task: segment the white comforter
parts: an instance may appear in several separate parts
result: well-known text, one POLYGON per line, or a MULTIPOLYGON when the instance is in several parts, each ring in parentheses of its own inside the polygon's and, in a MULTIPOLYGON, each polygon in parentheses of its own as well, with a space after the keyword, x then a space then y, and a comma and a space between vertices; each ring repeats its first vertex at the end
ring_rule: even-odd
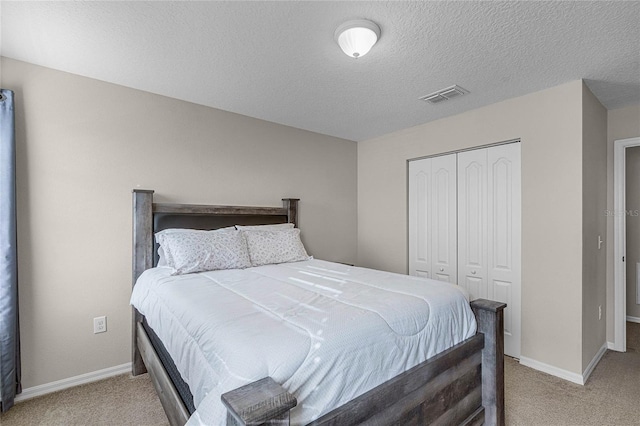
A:
POLYGON ((162 340, 192 392, 196 409, 188 424, 220 425, 225 424, 226 412, 220 400, 221 394, 269 375, 296 397, 299 403, 291 412, 291 424, 305 424, 419 363, 475 334, 476 323, 465 293, 460 287, 436 281, 316 260, 251 268, 243 270, 225 270, 170 277, 168 268, 153 268, 142 273, 133 291, 131 302, 147 319, 149 325, 162 340))

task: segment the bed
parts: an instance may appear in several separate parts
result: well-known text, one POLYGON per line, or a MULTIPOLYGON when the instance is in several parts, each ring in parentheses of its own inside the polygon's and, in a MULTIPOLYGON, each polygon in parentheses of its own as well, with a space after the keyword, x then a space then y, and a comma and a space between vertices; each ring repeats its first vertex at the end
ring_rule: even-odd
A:
MULTIPOLYGON (((237 351, 224 362, 239 359, 260 365, 259 358, 250 358, 256 352, 280 368, 267 368, 273 377, 260 377, 260 368, 243 378, 221 379, 217 375, 220 364, 206 375, 192 368, 191 378, 186 374, 200 406, 195 409, 193 396, 169 354, 181 362, 182 357, 176 350, 177 332, 164 330, 155 333, 149 322, 159 321, 147 307, 147 319, 134 308, 133 319, 133 375, 148 371, 171 424, 224 424, 224 420, 211 421, 206 415, 199 417, 203 407, 218 405, 226 410, 226 424, 289 424, 290 415, 294 424, 327 425, 380 424, 504 424, 502 314, 505 304, 484 300, 473 301, 462 309, 458 300, 453 310, 460 312, 447 316, 448 307, 441 309, 446 314, 434 322, 448 330, 451 324, 461 322, 462 312, 472 312, 475 327, 463 326, 463 337, 440 343, 445 346, 432 347, 425 344, 436 339, 416 334, 429 328, 412 314, 412 306, 419 310, 415 295, 401 295, 408 320, 391 308, 378 306, 385 280, 393 280, 406 277, 312 259, 280 265, 265 265, 243 271, 234 270, 181 275, 179 286, 187 293, 199 294, 200 289, 212 289, 220 300, 237 294, 251 302, 247 308, 277 305, 275 310, 257 318, 266 325, 270 316, 279 315, 278 306, 272 295, 286 293, 286 298, 309 297, 305 287, 320 279, 319 293, 341 291, 343 301, 352 292, 357 303, 369 303, 375 306, 357 306, 355 311, 344 314, 342 322, 360 314, 365 320, 352 323, 372 328, 371 309, 384 318, 378 337, 366 341, 373 347, 387 335, 392 344, 401 335, 411 335, 427 360, 408 359, 406 368, 399 360, 404 357, 401 349, 391 358, 399 364, 379 366, 387 358, 371 356, 364 365, 378 365, 370 370, 392 375, 373 387, 364 379, 348 378, 349 382, 363 382, 360 389, 350 390, 331 369, 342 369, 337 362, 319 373, 312 371, 314 358, 307 355, 307 347, 322 347, 317 340, 305 341, 308 330, 279 335, 279 339, 256 333, 253 342, 233 341, 237 327, 245 320, 245 316, 224 309, 237 303, 227 303, 205 314, 211 317, 234 318, 224 340, 227 353, 237 351), (309 396, 315 391, 320 398, 335 393, 335 386, 345 394, 330 401, 332 409, 314 412, 316 405, 309 396), (288 380, 289 375, 279 357, 296 359, 292 372, 311 371, 311 376, 288 380), (267 288, 260 297, 246 293, 250 288, 267 288), (259 281, 261 286, 243 284, 249 275, 259 281), (220 393, 211 390, 212 384, 224 384, 220 393), (290 290, 282 290, 279 286, 286 281, 290 290), (366 282, 366 291, 361 292, 362 282, 366 282), (238 388, 229 388, 229 383, 236 383, 238 388)), ((153 203, 153 191, 133 190, 133 280, 136 291, 155 296, 154 290, 146 291, 147 281, 159 281, 165 298, 172 300, 181 298, 181 293, 169 293, 172 285, 164 268, 152 268, 159 262, 153 233, 172 228, 218 229, 230 226, 287 223, 297 225, 297 199, 284 199, 282 207, 233 207, 153 203)), ((304 318, 313 318, 313 312, 286 314, 289 328, 305 328, 304 318)), ((432 302, 427 315, 432 319, 439 318, 437 309, 442 304, 432 302)), ((331 326, 331 318, 325 328, 327 336, 341 327, 331 326)), ((339 355, 350 365, 355 363, 346 352, 339 355)), ((328 358, 328 353, 316 352, 315 360, 328 358)), ((326 309, 344 309, 342 304, 332 304, 326 309)), ((193 356, 194 351, 185 343, 184 352, 193 356)), ((356 368, 358 378, 368 376, 356 368)), ((435 295, 452 290, 442 287, 435 295)), ((331 293, 322 299, 331 302, 331 293)), ((158 306, 162 303, 155 300, 150 306, 158 306)), ((372 349, 369 353, 374 355, 380 350, 372 349)), ((197 295, 195 301, 183 302, 198 304, 197 295)), ((282 322, 281 316, 272 322, 282 322)))

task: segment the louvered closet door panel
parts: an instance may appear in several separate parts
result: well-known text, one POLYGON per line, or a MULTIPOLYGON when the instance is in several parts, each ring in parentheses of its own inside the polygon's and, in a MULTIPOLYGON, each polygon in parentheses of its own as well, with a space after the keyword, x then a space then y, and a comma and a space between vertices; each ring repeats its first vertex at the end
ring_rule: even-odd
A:
POLYGON ((432 191, 431 168, 431 159, 423 159, 409 162, 409 274, 422 277, 431 278, 431 209, 430 202, 432 191))
POLYGON ((469 291, 472 300, 478 298, 488 298, 487 273, 487 149, 482 149, 458 153, 457 157, 458 181, 458 283, 469 291))
POLYGON ((520 153, 520 143, 499 146, 488 149, 488 256, 489 298, 507 304, 504 319, 505 353, 516 358, 520 357, 520 257, 521 212, 520 153))
POLYGON ((456 155, 447 155, 433 158, 431 167, 432 173, 432 237, 431 241, 432 251, 432 262, 433 278, 452 283, 457 283, 457 196, 456 155))

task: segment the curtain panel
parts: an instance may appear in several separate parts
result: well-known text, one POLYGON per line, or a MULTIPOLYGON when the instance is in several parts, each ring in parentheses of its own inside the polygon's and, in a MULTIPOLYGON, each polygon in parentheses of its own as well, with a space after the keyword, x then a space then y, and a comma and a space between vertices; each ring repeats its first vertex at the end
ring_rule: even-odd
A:
POLYGON ((20 375, 20 357, 18 307, 17 269, 16 196, 15 126, 14 109, 14 94, 11 90, 0 89, 0 412, 4 412, 13 406, 15 395, 21 392, 20 375))

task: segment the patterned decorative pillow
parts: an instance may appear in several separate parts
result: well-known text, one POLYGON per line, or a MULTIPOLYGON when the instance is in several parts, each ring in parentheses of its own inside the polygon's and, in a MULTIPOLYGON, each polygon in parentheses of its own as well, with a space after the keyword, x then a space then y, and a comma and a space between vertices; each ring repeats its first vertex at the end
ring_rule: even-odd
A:
POLYGON ((245 236, 251 262, 251 266, 292 262, 310 259, 300 239, 300 229, 281 229, 279 230, 245 230, 241 231, 245 236))
POLYGON ((251 266, 249 255, 245 239, 239 231, 225 229, 210 231, 184 230, 184 232, 177 232, 173 229, 162 231, 156 234, 156 239, 162 248, 167 265, 173 269, 172 275, 178 275, 213 270, 246 268, 251 266))
MULTIPOLYGON (((156 243, 160 244, 158 239, 158 235, 162 234, 178 232, 179 233, 196 232, 208 232, 202 230, 183 228, 169 228, 155 234, 155 239, 156 243)), ((163 249, 161 245, 157 248, 158 257, 158 261, 156 266, 161 267, 166 267, 167 265, 166 257, 163 249)), ((234 230, 235 226, 228 227, 217 229, 220 230, 234 230)))

